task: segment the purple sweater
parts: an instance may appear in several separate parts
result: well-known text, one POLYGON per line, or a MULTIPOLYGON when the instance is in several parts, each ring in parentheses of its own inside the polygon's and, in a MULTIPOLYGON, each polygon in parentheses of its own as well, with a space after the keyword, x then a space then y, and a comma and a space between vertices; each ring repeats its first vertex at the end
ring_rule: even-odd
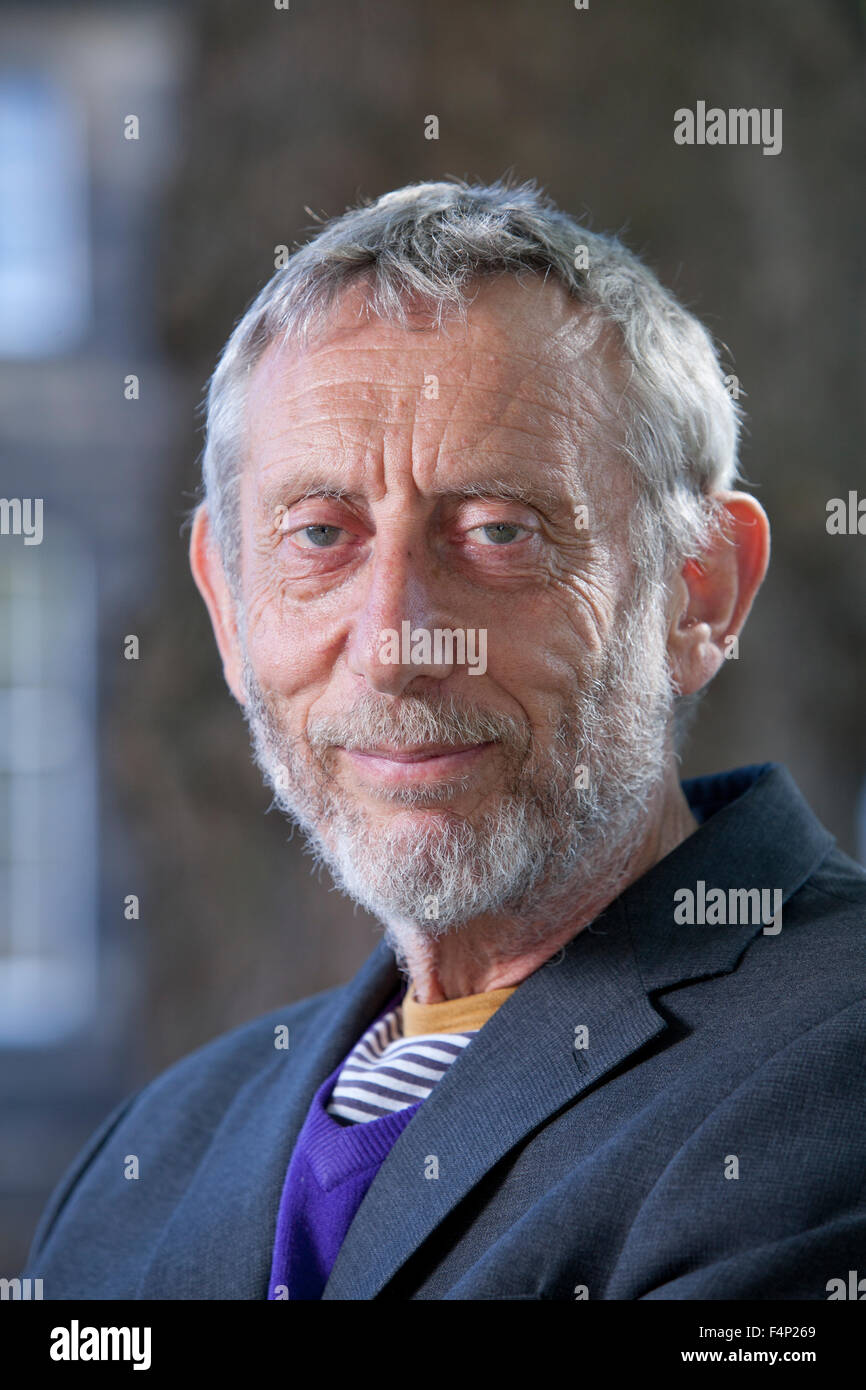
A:
MULTIPOLYGON (((289 1162, 278 1213, 268 1299, 319 1300, 348 1228, 386 1156, 422 1102, 364 1123, 344 1124, 328 1114, 325 1108, 343 1061, 317 1090, 289 1162)), ((380 1018, 398 1004, 400 995, 389 1001, 380 1018)))

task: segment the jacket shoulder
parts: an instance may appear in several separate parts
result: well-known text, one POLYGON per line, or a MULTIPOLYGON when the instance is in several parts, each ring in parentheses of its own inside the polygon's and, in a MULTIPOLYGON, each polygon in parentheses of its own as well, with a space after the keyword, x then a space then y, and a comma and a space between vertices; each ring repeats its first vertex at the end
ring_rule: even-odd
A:
POLYGON ((344 983, 277 1009, 230 1030, 186 1054, 119 1102, 92 1134, 59 1179, 40 1218, 32 1240, 26 1268, 30 1269, 75 1189, 108 1147, 126 1121, 150 1130, 164 1112, 179 1114, 196 1129, 208 1128, 225 1111, 233 1095, 263 1067, 263 1059, 273 1057, 275 1029, 281 1026, 289 1028, 294 1047, 310 1029, 315 1029, 338 995, 348 987, 344 983))
POLYGON ((840 902, 866 907, 866 868, 849 856, 837 846, 834 846, 807 881, 808 885, 827 896, 840 902))
POLYGON ((221 1034, 182 1057, 166 1068, 136 1092, 134 1097, 155 1096, 164 1091, 182 1090, 203 1082, 234 1089, 262 1065, 262 1057, 268 1055, 263 1043, 267 1042, 272 1050, 276 1028, 285 1027, 290 1028, 293 1040, 316 1027, 321 1015, 329 1013, 337 997, 348 988, 342 984, 281 1007, 221 1034))

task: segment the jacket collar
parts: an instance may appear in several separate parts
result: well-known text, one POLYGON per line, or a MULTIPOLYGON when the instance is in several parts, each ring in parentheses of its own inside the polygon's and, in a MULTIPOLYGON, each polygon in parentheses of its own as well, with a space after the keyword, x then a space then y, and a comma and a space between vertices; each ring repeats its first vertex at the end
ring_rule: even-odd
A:
MULTIPOLYGON (((673 922, 674 891, 703 879, 709 888, 763 887, 781 890, 783 905, 831 848, 834 839, 816 819, 784 766, 771 763, 682 783, 700 827, 622 894, 556 956, 528 977, 487 1023, 435 1087, 389 1153, 346 1235, 322 1298, 370 1300, 379 1293, 436 1227, 500 1159, 559 1108, 570 1103, 668 1027, 649 996, 652 992, 686 980, 731 971, 762 925, 680 927, 673 922), (437 1157, 440 1180, 424 1181, 429 1157, 437 1157), (575 1027, 588 1029, 589 1047, 575 1048, 575 1027)), ((384 1003, 399 981, 392 953, 381 943, 364 968, 368 1003, 374 995, 384 1003)), ((350 1009, 353 1027, 363 1030, 357 1009, 350 1009)))
POLYGON ((815 816, 784 765, 769 762, 682 782, 683 790, 701 827, 631 886, 611 905, 628 919, 639 967, 648 991, 669 987, 680 982, 733 969, 746 945, 764 928, 759 924, 684 927, 673 920, 674 893, 683 888, 695 889, 698 882, 724 891, 741 888, 779 890, 783 907, 834 845, 834 838, 815 816))

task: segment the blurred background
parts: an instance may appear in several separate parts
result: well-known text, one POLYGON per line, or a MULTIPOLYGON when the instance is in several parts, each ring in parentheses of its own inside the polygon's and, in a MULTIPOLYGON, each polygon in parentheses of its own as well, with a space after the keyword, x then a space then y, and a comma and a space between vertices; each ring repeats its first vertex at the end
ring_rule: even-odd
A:
POLYGON ((245 723, 225 687, 206 614, 188 571, 184 522, 198 478, 201 392, 234 321, 274 268, 275 246, 292 245, 356 200, 428 177, 533 178, 563 207, 599 230, 618 231, 724 344, 749 417, 741 467, 774 526, 771 568, 739 648, 708 693, 683 768, 684 776, 765 760, 783 761, 846 852, 866 861, 866 740, 863 729, 866 537, 826 533, 827 500, 866 490, 862 431, 864 6, 855 0, 593 1, 582 11, 567 0, 411 0, 169 3, 49 4, 0 6, 0 493, 44 500, 44 542, 0 536, 0 1276, 18 1272, 49 1190, 116 1100, 204 1041, 267 1010, 349 979, 376 944, 380 928, 312 873, 301 840, 276 813, 251 761, 245 723), (675 146, 672 113, 701 99, 709 106, 783 108, 783 149, 675 146), (439 140, 425 139, 425 117, 439 116, 439 140))

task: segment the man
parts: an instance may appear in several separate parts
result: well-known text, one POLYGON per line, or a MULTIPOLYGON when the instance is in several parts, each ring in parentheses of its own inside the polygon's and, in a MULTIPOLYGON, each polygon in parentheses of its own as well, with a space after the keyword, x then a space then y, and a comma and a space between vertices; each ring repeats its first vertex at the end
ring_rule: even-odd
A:
POLYGON ((836 848, 783 767, 771 763, 680 783, 677 757, 697 699, 736 644, 769 561, 768 519, 754 498, 734 489, 739 421, 709 335, 615 239, 590 234, 529 186, 471 186, 455 181, 402 188, 329 223, 274 276, 235 328, 209 386, 203 498, 193 517, 190 563, 213 624, 227 682, 249 721, 255 754, 282 810, 298 820, 339 886, 383 921, 386 935, 353 981, 253 1022, 184 1058, 111 1114, 57 1190, 38 1230, 27 1268, 49 1298, 276 1299, 820 1299, 864 1256, 863 931, 866 873, 836 848))

